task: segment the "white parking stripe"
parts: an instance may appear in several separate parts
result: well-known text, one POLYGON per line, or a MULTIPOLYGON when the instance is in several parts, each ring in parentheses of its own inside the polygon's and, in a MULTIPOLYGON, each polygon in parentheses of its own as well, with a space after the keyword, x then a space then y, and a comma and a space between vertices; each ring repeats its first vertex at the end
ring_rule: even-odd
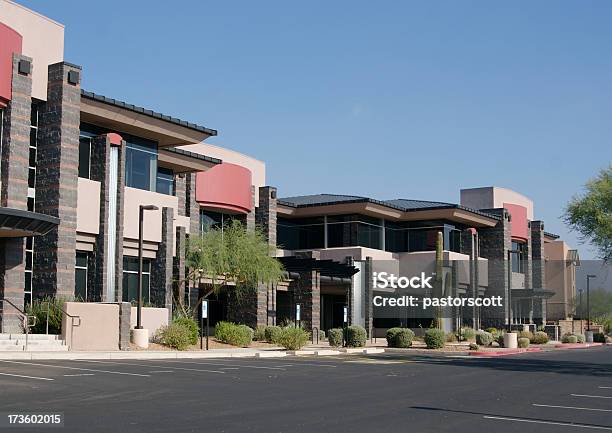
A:
POLYGON ((80 374, 65 374, 62 376, 67 377, 74 377, 89 376, 93 376, 96 374, 92 373, 82 373, 80 374))
POLYGON ((504 417, 488 416, 483 416, 483 418, 487 419, 507 421, 522 422, 526 423, 545 424, 552 425, 567 426, 571 427, 593 429, 608 430, 612 430, 612 427, 599 426, 574 423, 564 422, 560 422, 546 421, 536 420, 517 418, 504 417))
POLYGON ((604 389, 612 389, 612 386, 599 386, 599 388, 604 389))
POLYGON ((199 369, 186 368, 174 367, 163 365, 144 364, 121 362, 106 361, 88 360, 79 360, 82 362, 86 362, 106 364, 120 365, 137 366, 152 368, 179 370, 212 373, 217 373, 224 374, 224 371, 215 370, 199 369))
POLYGON ((174 373, 174 371, 168 370, 152 370, 154 371, 149 371, 149 373, 174 373))
POLYGON ((577 394, 570 394, 571 396, 578 397, 597 398, 612 399, 612 396, 591 395, 577 394))
POLYGON ((96 372, 112 374, 127 375, 134 376, 147 377, 151 376, 146 374, 128 373, 115 371, 101 370, 82 368, 76 367, 62 366, 47 364, 30 363, 26 362, 14 361, 2 360, 1 362, 27 365, 44 367, 53 368, 57 368, 73 370, 89 371, 96 372))
POLYGON ((578 410, 597 411, 608 412, 612 412, 612 409, 608 409, 588 408, 581 407, 565 406, 556 405, 536 404, 534 402, 533 406, 540 407, 556 408, 569 409, 578 410))
POLYGON ((198 365, 204 365, 221 366, 232 367, 247 368, 260 369, 279 370, 286 371, 286 369, 278 367, 253 366, 252 365, 230 364, 223 363, 201 362, 185 361, 163 360, 159 360, 165 363, 193 364, 198 365))
POLYGON ((274 366, 280 368, 285 367, 302 366, 304 365, 309 366, 313 366, 331 368, 336 368, 337 366, 338 365, 333 365, 316 363, 312 363, 304 362, 305 363, 292 364, 288 364, 278 365, 274 366))
POLYGON ((23 378, 41 380, 52 381, 55 379, 49 378, 37 377, 31 376, 21 375, 5 373, 0 373, 0 375, 7 376, 23 378))

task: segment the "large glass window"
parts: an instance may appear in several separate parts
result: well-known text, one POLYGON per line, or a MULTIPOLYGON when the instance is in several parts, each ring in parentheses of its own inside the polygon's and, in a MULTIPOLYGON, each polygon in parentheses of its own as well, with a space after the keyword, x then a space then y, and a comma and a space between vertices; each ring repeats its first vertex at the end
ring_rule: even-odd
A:
POLYGON ((92 137, 82 136, 79 139, 79 156, 78 177, 90 179, 91 155, 92 137))
POLYGON ((158 167, 157 171, 156 184, 156 192, 169 195, 173 195, 174 191, 174 174, 172 170, 166 168, 158 167))
POLYGON ((328 247, 337 247, 360 246, 377 249, 382 249, 381 239, 382 235, 382 229, 381 220, 361 215, 335 215, 327 217, 328 247))
POLYGON ((157 163, 157 151, 155 143, 144 140, 132 140, 127 142, 126 149, 126 186, 151 191, 155 191, 156 187, 157 163))
POLYGON ((396 252, 431 251, 435 250, 439 231, 443 233, 443 246, 444 250, 460 252, 460 231, 452 225, 444 224, 440 226, 420 227, 416 227, 412 226, 407 223, 387 223, 385 233, 385 246, 387 251, 396 252))
MULTIPOLYGON (((124 256, 123 261, 123 302, 138 302, 138 273, 139 263, 137 257, 132 257, 124 256)), ((143 259, 142 289, 143 293, 143 303, 148 304, 150 301, 150 284, 151 262, 149 259, 143 259)))
POLYGON ((527 258, 527 254, 526 245, 524 242, 513 240, 512 243, 511 262, 512 268, 512 272, 520 273, 524 273, 525 262, 527 258))
POLYGON ((76 254, 75 277, 75 298, 81 300, 85 301, 88 299, 87 286, 88 257, 88 252, 77 251, 76 254))
POLYGON ((200 210, 200 232, 203 233, 213 228, 221 228, 226 226, 234 220, 240 221, 242 224, 246 224, 246 219, 245 215, 237 214, 229 214, 204 210, 200 210))
POLYGON ((324 221, 323 217, 317 217, 315 218, 293 219, 277 218, 277 243, 279 247, 290 250, 324 248, 324 221))

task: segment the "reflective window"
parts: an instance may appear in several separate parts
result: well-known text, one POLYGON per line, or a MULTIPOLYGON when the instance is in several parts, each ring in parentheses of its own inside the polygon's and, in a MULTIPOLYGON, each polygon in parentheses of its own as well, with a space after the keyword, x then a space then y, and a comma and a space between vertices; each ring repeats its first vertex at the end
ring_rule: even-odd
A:
POLYGON ((144 140, 136 140, 132 139, 126 143, 126 161, 125 165, 126 175, 126 186, 151 191, 155 191, 156 185, 157 163, 157 151, 155 143, 144 140))
POLYGON ((166 168, 158 167, 157 171, 156 184, 156 192, 169 195, 173 195, 174 191, 174 174, 172 170, 166 168))
POLYGON ((512 272, 520 273, 524 273, 525 262, 527 259, 527 252, 526 245, 524 242, 513 240, 512 245, 511 260, 512 272))
POLYGON ((92 137, 81 136, 79 139, 79 156, 78 177, 90 179, 91 153, 92 137))
POLYGON ((290 250, 301 249, 324 248, 324 220, 321 216, 315 218, 291 219, 277 218, 277 243, 279 247, 290 250))
POLYGON ((88 260, 88 252, 77 251, 76 254, 75 277, 75 298, 81 300, 87 300, 87 282, 88 260))
MULTIPOLYGON (((138 273, 139 263, 137 257, 132 257, 124 256, 123 261, 123 301, 128 302, 137 303, 138 297, 138 273)), ((143 259, 142 287, 143 295, 143 303, 147 305, 150 301, 150 279, 151 263, 150 259, 143 259)))
POLYGON ((246 224, 246 216, 241 214, 231 214, 216 212, 205 210, 200 210, 200 232, 203 233, 213 228, 221 228, 226 226, 234 220, 240 221, 243 225, 246 224))

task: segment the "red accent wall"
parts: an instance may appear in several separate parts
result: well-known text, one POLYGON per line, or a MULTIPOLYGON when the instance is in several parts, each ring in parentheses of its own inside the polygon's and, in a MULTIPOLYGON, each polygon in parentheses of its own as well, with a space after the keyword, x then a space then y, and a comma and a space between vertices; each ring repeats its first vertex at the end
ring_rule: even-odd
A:
POLYGON ((526 241, 528 238, 528 228, 527 211, 526 207, 520 205, 509 203, 503 203, 503 207, 507 209, 511 216, 512 217, 511 222, 511 234, 512 238, 516 238, 521 239, 526 241))
POLYGON ((252 176, 251 171, 241 166, 229 163, 222 163, 206 171, 196 173, 196 200, 201 206, 210 207, 233 212, 244 213, 250 212, 252 208, 252 198, 251 194, 252 176))
POLYGON ((0 108, 5 107, 12 97, 12 77, 13 53, 22 54, 22 36, 14 30, 2 23, 0 23, 0 108))

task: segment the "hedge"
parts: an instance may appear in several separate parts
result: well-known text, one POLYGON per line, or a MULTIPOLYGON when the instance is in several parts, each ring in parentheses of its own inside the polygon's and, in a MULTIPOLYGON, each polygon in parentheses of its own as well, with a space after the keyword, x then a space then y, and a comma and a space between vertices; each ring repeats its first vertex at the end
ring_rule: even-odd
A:
POLYGON ((215 328, 215 338, 224 343, 241 347, 246 347, 250 345, 252 341, 254 332, 251 328, 245 325, 239 325, 229 322, 218 322, 215 328))
POLYGON ((345 338, 347 347, 365 347, 367 338, 366 332, 364 328, 358 325, 351 325, 346 328, 346 334, 345 338))
POLYGON ((520 337, 517 339, 518 347, 521 348, 528 348, 530 343, 530 342, 529 338, 525 337, 520 337))
POLYGON ((333 328, 329 330, 327 334, 329 345, 334 347, 338 347, 342 346, 343 342, 343 330, 340 328, 333 328))
POLYGON ((576 335, 572 334, 566 334, 562 336, 562 343, 569 343, 574 344, 578 342, 578 339, 576 335))
POLYGON ((426 344, 427 348, 434 349, 443 348, 445 344, 445 333, 440 329, 434 328, 430 328, 425 333, 424 340, 426 344))
POLYGON ((197 322, 193 318, 185 317, 179 317, 174 319, 173 323, 183 326, 188 330, 189 334, 189 344, 192 345, 198 344, 199 336, 199 328, 197 322))
POLYGON ((282 328, 278 326, 268 326, 265 330, 265 339, 268 343, 272 343, 276 344, 278 343, 278 339, 282 330, 282 328))
POLYGON ((530 343, 535 344, 544 344, 548 343, 549 339, 549 337, 547 333, 542 331, 537 331, 530 340, 530 343))
POLYGON ((305 346, 309 340, 310 336, 308 332, 301 328, 291 327, 285 327, 281 329, 277 339, 278 344, 288 350, 298 350, 305 346))
POLYGON ((475 336, 475 330, 469 327, 465 327, 461 329, 461 333, 460 334, 463 341, 466 341, 473 340, 475 336))
POLYGON ((593 336, 593 342, 601 343, 605 343, 606 341, 605 334, 603 333, 594 333, 593 336))
POLYGON ((160 336, 160 342, 165 345, 178 350, 184 350, 190 346, 192 336, 189 328, 180 322, 174 321, 167 326, 161 329, 160 336))
POLYGON ((407 348, 412 346, 412 342, 415 336, 414 332, 407 328, 390 328, 386 334, 386 338, 388 347, 403 348, 407 348))

